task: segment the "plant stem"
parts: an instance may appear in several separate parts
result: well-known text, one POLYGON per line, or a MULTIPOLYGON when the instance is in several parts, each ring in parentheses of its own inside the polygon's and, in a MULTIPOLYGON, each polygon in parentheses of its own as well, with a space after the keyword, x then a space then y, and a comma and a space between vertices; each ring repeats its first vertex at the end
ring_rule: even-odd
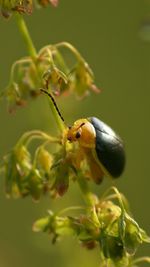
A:
MULTIPOLYGON (((25 58, 23 59, 22 59, 15 61, 12 65, 10 73, 10 79, 9 84, 11 85, 13 83, 14 79, 15 71, 18 65, 19 66, 21 64, 27 63, 25 64, 29 63, 28 64, 32 61, 31 60, 30 58, 25 58)), ((8 86, 9 88, 9 85, 8 86)))
POLYGON ((26 45, 27 49, 28 52, 34 61, 36 61, 37 55, 37 53, 31 38, 25 22, 22 15, 21 15, 17 13, 16 14, 16 19, 20 33, 21 33, 26 45))
MULTIPOLYGON (((37 55, 37 53, 31 38, 25 22, 23 18, 24 17, 17 13, 16 15, 16 19, 18 26, 19 29, 25 42, 27 49, 27 50, 29 54, 33 60, 34 63, 36 63, 37 55)), ((64 130, 64 126, 60 119, 54 106, 52 102, 53 101, 49 101, 51 110, 53 114, 57 124, 61 132, 64 130)), ((37 68, 38 70, 38 65, 37 68)))
POLYGON ((132 264, 137 264, 138 263, 145 262, 150 263, 150 257, 145 256, 145 257, 138 258, 132 261, 132 264))
POLYGON ((59 216, 63 214, 69 212, 67 211, 71 212, 70 211, 85 210, 85 207, 79 206, 73 206, 65 208, 57 213, 57 216, 59 216))
POLYGON ((78 60, 79 61, 85 62, 84 61, 84 59, 83 58, 76 48, 71 44, 67 42, 59 42, 61 43, 57 43, 55 46, 56 48, 65 47, 69 49, 76 57, 78 60))
MULTIPOLYGON (((27 49, 27 50, 29 54, 32 58, 35 63, 37 58, 37 53, 29 33, 27 27, 23 18, 20 14, 17 13, 16 15, 16 19, 18 26, 19 29, 25 42, 27 49)), ((78 177, 78 183, 85 200, 88 205, 94 205, 95 203, 95 196, 89 191, 87 183, 84 177, 78 177)), ((43 133, 39 131, 31 132, 29 132, 24 135, 17 144, 18 145, 19 145, 25 142, 28 140, 37 137, 55 141, 57 141, 52 139, 47 135, 43 135, 43 133)), ((64 131, 65 127, 65 125, 61 120, 55 107, 50 98, 49 101, 50 107, 60 132, 64 131)), ((83 59, 82 57, 75 47, 74 48, 71 44, 64 42, 57 44, 56 47, 62 47, 62 46, 66 47, 72 51, 76 56, 79 61, 83 61, 83 59)))
POLYGON ((29 145, 29 141, 30 143, 33 139, 37 138, 35 139, 43 139, 44 141, 46 140, 50 142, 51 143, 59 143, 59 139, 51 136, 47 134, 46 133, 39 130, 32 130, 34 131, 30 131, 23 134, 19 140, 16 145, 16 147, 18 147, 22 145, 29 145))
POLYGON ((96 198, 94 194, 90 192, 87 182, 85 179, 85 177, 79 175, 77 179, 78 183, 79 186, 82 193, 84 199, 88 206, 92 206, 96 204, 96 198))

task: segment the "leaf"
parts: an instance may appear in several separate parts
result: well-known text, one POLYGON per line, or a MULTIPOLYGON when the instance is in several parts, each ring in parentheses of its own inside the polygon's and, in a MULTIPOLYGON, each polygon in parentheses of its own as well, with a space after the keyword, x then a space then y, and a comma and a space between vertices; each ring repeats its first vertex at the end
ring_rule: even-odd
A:
POLYGON ((125 215, 126 223, 126 228, 124 241, 125 247, 127 251, 130 255, 134 255, 136 251, 138 246, 143 242, 145 242, 150 243, 150 238, 149 238, 144 230, 140 228, 136 221, 132 218, 126 213, 125 215))
POLYGON ((100 238, 99 239, 100 245, 102 249, 104 256, 109 259, 109 258, 113 260, 120 259, 123 257, 124 253, 124 249, 122 241, 119 237, 112 236, 107 234, 103 229, 100 234, 100 238))
POLYGON ((124 239, 124 243, 126 251, 131 255, 134 255, 140 243, 140 241, 138 240, 136 232, 131 234, 128 232, 126 232, 124 239))

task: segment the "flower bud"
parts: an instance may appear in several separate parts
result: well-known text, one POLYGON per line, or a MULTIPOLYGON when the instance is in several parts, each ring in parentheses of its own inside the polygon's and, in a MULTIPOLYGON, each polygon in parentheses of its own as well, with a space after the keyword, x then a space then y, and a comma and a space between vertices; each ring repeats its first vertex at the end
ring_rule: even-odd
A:
POLYGON ((89 66, 86 62, 80 61, 82 62, 79 62, 74 70, 72 71, 71 75, 71 79, 72 81, 70 83, 71 90, 75 92, 79 97, 83 97, 87 95, 89 91, 90 90, 88 89, 93 90, 93 87, 95 91, 100 92, 100 91, 94 84, 94 76, 92 71, 89 66))
POLYGON ((52 156, 45 148, 41 147, 38 152, 37 162, 43 170, 47 173, 49 173, 51 167, 53 162, 53 158, 52 156))
POLYGON ((28 177, 28 181, 29 191, 34 201, 38 201, 40 198, 43 192, 43 181, 41 176, 38 170, 36 169, 32 169, 28 177))
POLYGON ((53 190, 55 195, 62 196, 65 194, 68 188, 69 184, 69 168, 68 164, 67 164, 63 162, 62 162, 52 169, 52 174, 54 181, 54 182, 51 189, 53 190))
POLYGON ((6 18, 11 17, 9 16, 13 13, 11 12, 15 12, 22 13, 31 14, 32 12, 33 7, 32 0, 15 0, 7 1, 9 0, 4 0, 0 2, 1 6, 1 11, 2 15, 6 18))
POLYGON ((28 151, 25 146, 20 146, 15 148, 4 158, 5 166, 5 186, 6 194, 8 197, 13 196, 24 196, 24 195, 26 192, 25 184, 25 180, 29 173, 31 169, 31 157, 28 151))
POLYGON ((47 216, 38 220, 33 224, 33 228, 32 228, 34 232, 41 232, 41 231, 45 232, 48 228, 50 223, 50 219, 49 216, 47 216))

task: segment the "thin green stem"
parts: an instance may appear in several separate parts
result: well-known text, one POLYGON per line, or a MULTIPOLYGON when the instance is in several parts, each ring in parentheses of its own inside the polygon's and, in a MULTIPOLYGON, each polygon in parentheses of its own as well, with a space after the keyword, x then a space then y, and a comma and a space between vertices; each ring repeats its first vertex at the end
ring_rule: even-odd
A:
POLYGON ((85 207, 79 206, 73 206, 65 208, 57 213, 55 214, 58 216, 62 215, 63 214, 71 211, 84 210, 85 210, 85 207))
MULTIPOLYGON (((20 14, 17 13, 16 15, 16 19, 18 26, 19 29, 22 35, 26 45, 28 53, 29 53, 35 63, 37 58, 37 53, 31 38, 25 22, 23 18, 20 14)), ((65 126, 63 122, 61 120, 58 114, 54 105, 51 100, 49 101, 51 110, 58 126, 58 127, 62 133, 63 129, 64 131, 65 126)))
POLYGON ((78 60, 84 62, 84 59, 75 47, 71 44, 67 42, 61 42, 55 45, 56 48, 65 47, 69 49, 76 57, 78 60))
MULTIPOLYGON (((39 55, 45 54, 45 56, 47 52, 48 62, 54 66, 53 58, 53 54, 55 57, 57 62, 58 60, 58 64, 60 64, 61 68, 62 66, 62 69, 66 71, 67 74, 68 68, 66 62, 65 62, 63 57, 60 52, 55 45, 48 45, 44 47, 39 51, 39 55)), ((45 58, 46 60, 46 57, 45 58)))
POLYGON ((136 259, 132 261, 132 265, 133 263, 134 265, 138 263, 145 262, 143 261, 150 263, 150 257, 144 256, 146 257, 141 257, 136 259))
POLYGON ((30 63, 31 63, 31 59, 27 57, 28 58, 24 58, 20 60, 15 61, 13 64, 11 68, 10 76, 10 80, 9 84, 13 83, 14 79, 15 70, 19 65, 27 63, 25 64, 30 63))
POLYGON ((37 53, 31 38, 25 22, 22 15, 21 15, 17 13, 16 14, 15 18, 16 17, 17 24, 20 31, 20 33, 21 33, 26 45, 27 49, 28 52, 34 61, 36 61, 37 55, 37 53))
POLYGON ((59 139, 51 136, 47 134, 46 133, 39 130, 35 130, 31 131, 24 133, 17 143, 16 146, 17 147, 21 146, 22 145, 28 145, 30 141, 31 143, 31 141, 36 138, 37 139, 41 139, 46 140, 52 143, 59 143, 60 141, 59 139))
POLYGON ((96 198, 94 194, 90 192, 87 182, 85 179, 85 177, 79 175, 77 179, 78 184, 83 195, 84 201, 88 204, 86 205, 92 206, 96 204, 96 198))
POLYGON ((62 68, 62 69, 66 71, 66 74, 69 70, 67 64, 64 60, 63 56, 62 55, 58 49, 57 48, 57 52, 55 56, 57 60, 62 68))
POLYGON ((108 188, 102 196, 101 199, 104 200, 102 199, 106 199, 110 196, 107 196, 109 192, 113 190, 115 193, 115 195, 119 202, 120 206, 123 211, 125 210, 124 205, 124 201, 123 203, 124 197, 122 200, 122 195, 115 186, 111 186, 113 187, 108 188))

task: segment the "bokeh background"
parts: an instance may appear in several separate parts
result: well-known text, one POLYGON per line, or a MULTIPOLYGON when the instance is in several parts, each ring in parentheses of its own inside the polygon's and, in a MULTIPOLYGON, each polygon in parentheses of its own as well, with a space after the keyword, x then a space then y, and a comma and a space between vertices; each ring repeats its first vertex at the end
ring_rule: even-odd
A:
MULTIPOLYGON (((78 0, 74 1, 60 0, 60 6, 56 9, 51 7, 35 11, 32 16, 26 16, 26 21, 35 44, 38 49, 47 44, 63 41, 69 41, 78 48, 93 69, 96 79, 96 84, 103 90, 100 95, 92 95, 82 101, 78 101, 73 97, 59 99, 58 104, 66 120, 70 124, 79 117, 97 116, 116 129, 125 141, 127 158, 126 169, 121 179, 117 181, 117 186, 126 196, 129 200, 134 216, 141 226, 150 234, 150 124, 150 52, 149 33, 150 1, 146 0, 107 1, 97 0, 78 0)), ((67 238, 52 246, 48 235, 32 233, 32 224, 36 219, 45 215, 48 209, 58 210, 69 205, 75 205, 81 201, 81 195, 77 185, 72 184, 67 195, 61 200, 42 199, 38 204, 33 203, 31 199, 17 200, 9 200, 5 198, 4 189, 4 182, 1 177, 0 186, 0 267, 34 267, 84 266, 99 266, 99 259, 98 250, 92 251, 87 251, 78 244, 75 239, 67 238)), ((35 101, 31 101, 25 109, 19 109, 15 115, 8 115, 5 102, 1 103, 0 108, 0 157, 7 153, 24 131, 34 129, 41 129, 49 132, 54 130, 55 124, 50 114, 50 110, 41 97, 35 101)), ((26 55, 25 48, 13 18, 6 20, 0 17, 0 91, 4 88, 8 81, 11 64, 21 57, 26 55)), ((94 188, 100 195, 111 183, 106 178, 103 184, 94 188)), ((140 248, 138 255, 150 255, 150 247, 146 245, 140 248)))

